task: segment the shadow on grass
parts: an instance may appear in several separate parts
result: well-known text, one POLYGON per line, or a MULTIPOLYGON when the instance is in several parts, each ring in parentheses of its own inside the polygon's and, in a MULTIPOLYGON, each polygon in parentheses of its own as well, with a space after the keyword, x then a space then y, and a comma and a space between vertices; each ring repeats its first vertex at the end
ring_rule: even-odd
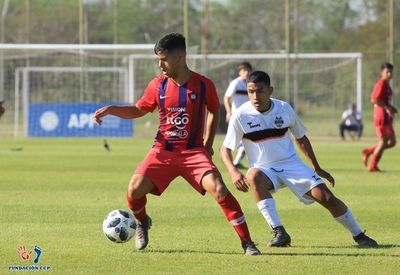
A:
MULTIPOLYGON (((387 257, 400 258, 400 255, 387 254, 381 253, 364 253, 367 251, 375 251, 384 249, 395 248, 400 247, 400 245, 394 244, 384 244, 386 245, 381 245, 377 248, 359 248, 356 246, 297 246, 289 248, 271 248, 261 254, 264 256, 319 256, 348 257, 361 257, 380 256, 387 257), (359 249, 363 251, 362 253, 340 253, 318 252, 293 252, 292 249, 295 248, 312 248, 335 249, 349 249, 347 248, 355 249, 359 249), (287 249, 291 249, 287 253, 283 252, 287 249)), ((134 253, 146 253, 179 254, 187 253, 204 254, 232 255, 244 255, 240 252, 230 252, 214 251, 204 250, 182 249, 148 249, 143 251, 137 251, 134 253)))
POLYGON ((382 244, 377 247, 378 248, 359 247, 355 245, 341 246, 322 246, 324 245, 318 246, 305 246, 307 245, 301 246, 293 246, 293 248, 316 248, 335 249, 370 249, 377 250, 395 248, 400 247, 400 245, 398 244, 382 244))

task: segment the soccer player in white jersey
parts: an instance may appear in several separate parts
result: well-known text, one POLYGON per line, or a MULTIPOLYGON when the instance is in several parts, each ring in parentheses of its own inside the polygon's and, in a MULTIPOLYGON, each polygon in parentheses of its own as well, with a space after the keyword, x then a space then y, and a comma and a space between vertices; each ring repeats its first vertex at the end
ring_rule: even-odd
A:
POLYGON ((365 247, 374 247, 378 246, 377 242, 364 234, 347 206, 331 192, 321 178, 325 178, 334 187, 335 179, 326 171, 320 167, 309 140, 306 135, 306 130, 296 114, 289 104, 283 101, 271 98, 273 88, 270 84, 270 78, 265 72, 255 71, 250 74, 247 85, 247 89, 250 101, 242 105, 232 116, 229 123, 228 131, 221 150, 221 157, 231 176, 232 181, 238 190, 245 192, 251 189, 258 208, 267 222, 274 232, 274 236, 268 245, 272 247, 279 247, 290 246, 291 238, 284 228, 277 213, 274 200, 270 194, 286 186, 305 204, 310 204, 316 201, 328 210, 337 222, 341 223, 352 235, 357 245, 365 247), (245 177, 233 164, 231 151, 237 148, 242 140, 249 160, 249 169, 245 177), (313 166, 313 170, 303 163, 297 153, 289 134, 289 130, 294 137, 298 146, 313 166))
MULTIPOLYGON (((241 105, 249 100, 247 93, 247 85, 246 81, 250 72, 252 71, 252 65, 248 62, 243 62, 239 64, 238 63, 237 68, 239 76, 231 81, 225 93, 224 98, 224 104, 226 111, 226 121, 228 124, 232 115, 241 105)), ((242 143, 238 148, 236 156, 233 162, 236 167, 241 167, 241 162, 245 156, 245 151, 242 143)))

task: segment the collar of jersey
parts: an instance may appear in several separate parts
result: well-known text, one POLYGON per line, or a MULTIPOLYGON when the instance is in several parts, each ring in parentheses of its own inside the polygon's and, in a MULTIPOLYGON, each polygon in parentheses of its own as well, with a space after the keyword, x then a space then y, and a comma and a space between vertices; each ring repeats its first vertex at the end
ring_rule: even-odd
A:
POLYGON ((274 107, 274 103, 272 99, 270 99, 271 104, 269 109, 268 110, 264 112, 260 112, 256 110, 258 112, 263 115, 267 115, 268 114, 272 111, 274 107))

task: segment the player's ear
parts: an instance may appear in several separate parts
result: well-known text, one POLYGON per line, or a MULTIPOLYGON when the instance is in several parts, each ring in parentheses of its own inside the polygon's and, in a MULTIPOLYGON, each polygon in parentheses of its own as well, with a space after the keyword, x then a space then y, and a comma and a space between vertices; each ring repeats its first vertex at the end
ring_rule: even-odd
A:
POLYGON ((269 89, 269 94, 271 95, 272 94, 274 90, 273 86, 270 86, 269 89))

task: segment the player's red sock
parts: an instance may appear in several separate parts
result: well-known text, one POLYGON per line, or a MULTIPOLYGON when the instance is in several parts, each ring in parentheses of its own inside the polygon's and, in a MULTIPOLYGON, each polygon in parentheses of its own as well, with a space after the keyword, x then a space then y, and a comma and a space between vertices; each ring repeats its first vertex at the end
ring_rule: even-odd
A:
POLYGON ((227 219, 231 223, 238 235, 242 242, 251 241, 250 235, 244 215, 238 202, 232 194, 228 192, 228 195, 220 200, 218 202, 227 219))
POLYGON ((145 222, 147 215, 145 206, 147 202, 147 200, 146 196, 144 196, 139 199, 132 199, 126 192, 126 197, 128 204, 128 206, 131 210, 136 219, 140 221, 141 222, 145 222))
POLYGON ((369 170, 376 169, 378 167, 378 163, 380 160, 382 155, 375 155, 374 153, 372 160, 372 161, 369 167, 369 170))

